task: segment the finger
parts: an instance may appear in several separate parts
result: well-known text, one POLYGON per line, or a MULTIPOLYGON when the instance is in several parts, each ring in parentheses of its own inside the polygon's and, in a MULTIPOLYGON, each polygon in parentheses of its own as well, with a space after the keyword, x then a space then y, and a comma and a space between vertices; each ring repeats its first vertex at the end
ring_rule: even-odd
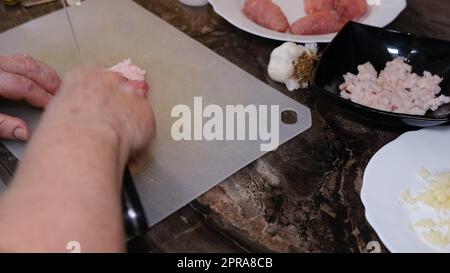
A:
POLYGON ((45 90, 53 94, 56 92, 60 84, 60 78, 56 72, 49 66, 26 55, 14 55, 12 56, 0 56, 0 69, 10 73, 21 75, 25 77, 30 79, 45 90))
POLYGON ((139 97, 146 98, 148 93, 148 86, 146 82, 144 81, 133 81, 123 80, 120 89, 123 92, 138 95, 139 97))
POLYGON ((139 91, 139 94, 144 97, 147 97, 148 92, 149 88, 149 87, 146 81, 141 81, 131 80, 133 81, 128 81, 127 84, 131 87, 139 91))
POLYGON ((114 74, 120 77, 120 79, 130 87, 138 91, 138 93, 140 96, 147 97, 148 91, 149 91, 149 87, 146 81, 142 80, 130 80, 128 79, 120 73, 118 72, 113 71, 114 74))
POLYGON ((138 173, 142 171, 144 168, 149 159, 149 154, 150 153, 142 152, 129 159, 128 166, 128 167, 130 170, 130 171, 138 173))
POLYGON ((25 122, 22 120, 18 118, 9 116, 8 115, 0 114, 0 138, 5 139, 14 140, 27 141, 30 137, 30 132, 25 122))
POLYGON ((122 82, 121 76, 116 73, 100 68, 93 66, 87 66, 85 67, 80 67, 72 70, 65 74, 62 83, 65 83, 69 82, 73 84, 94 83, 98 83, 103 84, 107 82, 110 83, 118 83, 122 82))
POLYGON ((41 108, 45 108, 53 96, 32 81, 24 77, 14 74, 0 71, 0 96, 8 99, 17 101, 24 100, 32 106, 41 108))
POLYGON ((124 93, 134 96, 137 96, 141 101, 141 99, 145 99, 147 94, 146 93, 146 92, 141 89, 136 88, 131 85, 130 86, 130 82, 122 82, 120 85, 119 90, 124 93))

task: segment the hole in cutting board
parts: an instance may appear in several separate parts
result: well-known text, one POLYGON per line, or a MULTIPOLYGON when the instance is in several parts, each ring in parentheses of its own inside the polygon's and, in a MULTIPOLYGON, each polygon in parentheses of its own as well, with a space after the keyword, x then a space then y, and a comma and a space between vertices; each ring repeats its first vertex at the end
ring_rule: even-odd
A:
POLYGON ((296 124, 298 120, 298 117, 296 112, 292 110, 285 110, 281 112, 281 121, 286 124, 291 125, 296 124))

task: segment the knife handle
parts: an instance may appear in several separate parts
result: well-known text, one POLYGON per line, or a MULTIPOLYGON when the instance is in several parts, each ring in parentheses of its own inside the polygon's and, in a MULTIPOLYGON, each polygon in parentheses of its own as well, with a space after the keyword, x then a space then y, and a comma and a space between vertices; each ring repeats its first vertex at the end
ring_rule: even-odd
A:
POLYGON ((122 205, 124 220, 125 228, 127 239, 131 239, 138 236, 145 234, 149 226, 138 194, 135 187, 133 179, 130 172, 128 168, 125 168, 123 180, 122 205))

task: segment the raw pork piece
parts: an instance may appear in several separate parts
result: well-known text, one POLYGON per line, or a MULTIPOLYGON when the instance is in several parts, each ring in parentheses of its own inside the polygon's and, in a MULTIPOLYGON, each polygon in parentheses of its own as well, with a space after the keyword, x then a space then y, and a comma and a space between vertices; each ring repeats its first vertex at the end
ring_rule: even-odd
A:
POLYGON ((146 71, 138 66, 133 64, 132 63, 131 59, 127 59, 122 62, 114 66, 109 69, 110 70, 117 73, 123 77, 131 87, 143 92, 144 95, 146 95, 149 89, 148 85, 145 79, 146 71))
POLYGON ((286 17, 280 8, 270 0, 246 0, 244 4, 243 13, 250 19, 256 23, 262 26, 278 32, 285 32, 289 27, 289 23, 286 17))
POLYGON ((305 11, 308 15, 314 13, 324 11, 330 11, 334 10, 334 0, 305 0, 305 11))
POLYGON ((334 2, 335 8, 341 19, 341 21, 345 23, 349 21, 355 20, 362 17, 366 14, 368 7, 366 0, 334 0, 334 2))
POLYGON ((358 75, 348 73, 344 75, 345 82, 340 85, 341 97, 352 101, 356 103, 380 110, 391 112, 415 115, 424 115, 430 110, 434 111, 444 104, 450 103, 450 97, 443 95, 439 95, 441 91, 440 83, 444 80, 438 76, 425 71, 422 76, 412 72, 412 66, 406 63, 403 58, 397 58, 387 63, 385 69, 378 74, 371 63, 367 63, 358 66, 358 75))
POLYGON ((291 33, 299 35, 316 35, 332 33, 337 32, 341 29, 343 25, 340 19, 338 14, 334 11, 324 11, 322 12, 317 12, 299 19, 291 25, 290 29, 291 33))

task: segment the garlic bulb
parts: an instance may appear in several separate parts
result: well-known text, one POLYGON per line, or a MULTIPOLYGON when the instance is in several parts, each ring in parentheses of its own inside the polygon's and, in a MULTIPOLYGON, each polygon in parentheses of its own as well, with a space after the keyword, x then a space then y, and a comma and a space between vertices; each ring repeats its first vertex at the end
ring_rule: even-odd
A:
POLYGON ((286 42, 272 51, 268 68, 268 73, 271 79, 278 82, 284 83, 289 91, 291 91, 304 87, 304 83, 303 83, 294 77, 294 73, 295 67, 299 59, 306 54, 313 56, 316 58, 318 49, 316 44, 311 44, 304 46, 300 45, 290 42, 286 42))

